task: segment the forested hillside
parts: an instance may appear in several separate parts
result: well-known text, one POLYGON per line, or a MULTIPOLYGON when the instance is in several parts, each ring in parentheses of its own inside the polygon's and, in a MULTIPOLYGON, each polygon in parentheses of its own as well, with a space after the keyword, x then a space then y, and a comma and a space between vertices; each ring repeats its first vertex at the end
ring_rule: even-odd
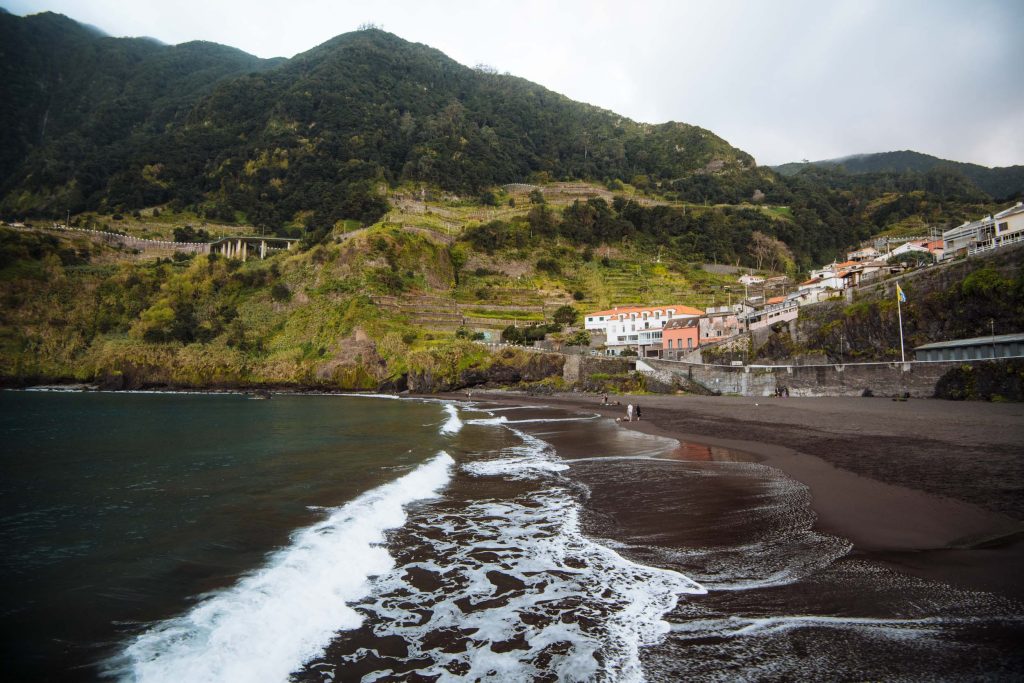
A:
POLYGON ((1024 197, 1024 166, 1018 166, 990 168, 975 164, 952 161, 913 151, 906 150, 891 152, 855 155, 838 159, 809 162, 791 162, 773 168, 782 175, 792 175, 807 167, 815 167, 839 170, 851 174, 925 174, 935 171, 945 171, 958 174, 998 201, 1005 201, 1024 197))
POLYGON ((384 210, 376 184, 418 180, 460 193, 476 193, 493 184, 550 178, 681 178, 696 174, 740 172, 754 167, 753 159, 706 130, 680 123, 645 125, 569 99, 521 79, 463 66, 432 49, 374 29, 345 34, 292 59, 267 62, 221 46, 194 43, 171 47, 140 39, 108 39, 59 15, 44 14, 21 18, 3 14, 0 24, 3 70, 12 94, 4 113, 6 155, 0 171, 1 210, 42 215, 106 208, 132 209, 175 201, 227 218, 232 217, 275 229, 291 224, 324 226, 349 217, 372 223, 384 210))

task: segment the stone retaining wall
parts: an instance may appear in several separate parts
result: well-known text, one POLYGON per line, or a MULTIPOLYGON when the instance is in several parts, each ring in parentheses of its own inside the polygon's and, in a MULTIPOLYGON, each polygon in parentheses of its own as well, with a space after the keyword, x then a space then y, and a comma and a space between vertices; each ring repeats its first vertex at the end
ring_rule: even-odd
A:
POLYGON ((673 375, 689 379, 720 393, 747 396, 773 396, 778 386, 788 387, 791 396, 863 396, 866 391, 876 396, 896 396, 908 393, 913 397, 924 398, 933 396, 936 381, 951 368, 962 365, 962 361, 927 362, 923 361, 834 365, 776 366, 749 366, 733 367, 648 359, 643 362, 651 368, 655 377, 663 381, 673 375))

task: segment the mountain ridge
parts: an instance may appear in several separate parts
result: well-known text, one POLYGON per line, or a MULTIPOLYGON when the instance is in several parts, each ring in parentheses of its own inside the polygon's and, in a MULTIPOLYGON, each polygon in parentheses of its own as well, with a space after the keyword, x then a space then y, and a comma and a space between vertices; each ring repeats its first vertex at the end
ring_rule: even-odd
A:
POLYGON ((129 209, 178 199, 188 204, 205 202, 222 215, 238 212, 263 225, 279 227, 312 210, 316 222, 325 224, 352 217, 368 220, 379 212, 371 195, 373 182, 428 182, 456 192, 476 193, 489 186, 540 177, 628 180, 638 175, 667 179, 706 173, 748 172, 757 168, 753 158, 705 129, 681 123, 643 124, 553 92, 523 79, 464 67, 430 46, 412 43, 375 28, 342 34, 290 59, 261 60, 233 48, 195 41, 169 47, 140 39, 96 37, 68 18, 44 14, 23 18, 5 15, 0 22, 0 42, 10 46, 1 54, 10 72, 19 72, 21 96, 4 113, 6 153, 0 160, 0 210, 57 214, 118 206, 129 209), (49 122, 55 99, 79 105, 74 115, 49 122), (318 183, 336 186, 333 199, 318 183), (55 55, 41 55, 40 45, 48 45, 55 55))
POLYGON ((939 168, 959 172, 988 194, 999 201, 1012 199, 1024 195, 1024 165, 1001 167, 989 167, 978 164, 945 159, 911 150, 899 150, 886 152, 852 154, 838 158, 806 162, 791 162, 770 167, 775 171, 783 175, 791 176, 810 166, 838 169, 853 174, 860 174, 884 172, 895 173, 915 172, 923 174, 939 168))

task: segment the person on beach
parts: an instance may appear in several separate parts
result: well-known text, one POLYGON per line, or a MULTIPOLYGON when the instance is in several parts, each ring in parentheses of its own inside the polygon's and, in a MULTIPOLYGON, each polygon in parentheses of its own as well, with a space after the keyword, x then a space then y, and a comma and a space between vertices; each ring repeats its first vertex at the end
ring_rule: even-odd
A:
POLYGON ((641 420, 641 408, 638 403, 635 407, 635 412, 636 420, 639 421, 641 420))
POLYGON ((602 399, 602 405, 607 405, 609 404, 608 400, 608 396, 607 394, 603 394, 602 399))
POLYGON ((628 423, 633 421, 634 407, 632 403, 628 403, 626 411, 627 419, 628 423))

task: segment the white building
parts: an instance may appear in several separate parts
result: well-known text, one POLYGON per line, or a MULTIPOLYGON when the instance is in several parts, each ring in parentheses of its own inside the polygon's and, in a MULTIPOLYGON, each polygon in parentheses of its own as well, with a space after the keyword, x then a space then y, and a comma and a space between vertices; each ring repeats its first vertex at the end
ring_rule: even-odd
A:
POLYGON ((886 261, 891 260, 903 254, 914 252, 931 255, 931 253, 926 245, 927 242, 910 241, 900 245, 885 256, 886 261))
POLYGON ((661 349, 663 329, 667 321, 682 318, 696 318, 704 314, 701 310, 683 305, 668 305, 651 307, 621 307, 590 313, 585 316, 585 329, 589 331, 602 332, 606 335, 605 347, 612 353, 616 354, 628 348, 636 349, 642 356, 647 351, 656 351, 661 349))
POLYGON ((787 322, 798 317, 799 304, 797 300, 785 297, 775 297, 768 300, 764 308, 746 314, 743 320, 747 329, 752 331, 781 322, 787 322))
POLYGON ((847 260, 858 262, 875 260, 881 256, 880 252, 871 246, 847 253, 847 260))
POLYGON ((966 253, 971 254, 996 248, 1024 240, 1024 203, 1018 202, 1016 205, 997 213, 972 222, 968 222, 943 232, 944 249, 942 258, 950 258, 958 254, 966 253))
POLYGON ((745 286, 750 286, 764 283, 765 279, 764 277, 750 274, 745 274, 738 279, 739 283, 745 286))

